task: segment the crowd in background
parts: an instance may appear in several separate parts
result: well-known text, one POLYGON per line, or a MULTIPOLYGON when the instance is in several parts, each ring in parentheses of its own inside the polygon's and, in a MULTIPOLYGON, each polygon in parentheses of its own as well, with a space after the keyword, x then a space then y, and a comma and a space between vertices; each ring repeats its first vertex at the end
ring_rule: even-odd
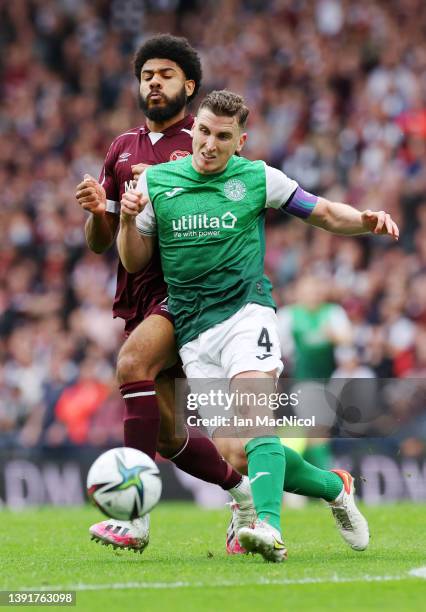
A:
MULTIPOLYGON (((85 214, 74 200, 75 187, 86 171, 97 177, 110 142, 119 134, 144 122, 136 101, 137 83, 132 70, 133 51, 151 34, 165 32, 186 36, 200 53, 204 72, 202 93, 225 87, 244 95, 251 110, 245 155, 282 169, 308 191, 364 209, 386 209, 400 225, 401 239, 397 244, 385 237, 339 238, 272 211, 266 229, 266 270, 275 286, 276 303, 281 307, 295 302, 297 280, 312 275, 322 280, 325 300, 342 306, 352 326, 351 350, 338 352, 336 367, 346 368, 348 360, 378 377, 424 378, 426 373, 426 109, 426 3, 421 0, 180 0, 145 1, 119 0, 0 0, 0 447, 121 443, 121 402, 115 379, 115 358, 123 336, 123 322, 111 318, 111 305, 115 289, 116 255, 113 249, 101 257, 87 250, 84 235, 85 214)), ((404 418, 413 405, 397 390, 397 418, 404 418)), ((424 451, 426 432, 417 435, 417 452, 424 451)), ((421 420, 425 405, 416 401, 416 416, 421 420)))

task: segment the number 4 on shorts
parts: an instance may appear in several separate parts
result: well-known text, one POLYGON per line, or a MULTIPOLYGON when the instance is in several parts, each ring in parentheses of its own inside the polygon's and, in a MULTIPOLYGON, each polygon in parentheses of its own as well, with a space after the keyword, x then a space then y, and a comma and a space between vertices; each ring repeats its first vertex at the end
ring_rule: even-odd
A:
POLYGON ((263 327, 261 331, 260 335, 258 339, 258 346, 264 348, 267 352, 262 355, 255 356, 260 360, 263 360, 271 356, 272 356, 271 349, 273 345, 269 338, 269 334, 267 328, 263 327))

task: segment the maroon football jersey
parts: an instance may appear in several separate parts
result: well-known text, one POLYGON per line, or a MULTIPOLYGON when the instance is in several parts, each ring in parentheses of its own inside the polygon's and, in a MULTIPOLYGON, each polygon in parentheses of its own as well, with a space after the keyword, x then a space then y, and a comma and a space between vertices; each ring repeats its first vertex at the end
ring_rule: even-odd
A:
MULTIPOLYGON (((134 187, 131 166, 140 163, 152 165, 178 159, 192 153, 191 129, 193 124, 193 117, 189 115, 182 120, 166 129, 162 134, 152 132, 145 126, 132 129, 119 136, 113 141, 107 154, 100 178, 101 183, 105 189, 107 200, 107 212, 120 214, 120 203, 123 193, 134 187)), ((126 331, 132 331, 168 294, 161 267, 158 245, 150 262, 144 270, 135 274, 129 274, 119 261, 118 265, 116 293, 113 306, 113 316, 123 318, 126 322, 126 331)))

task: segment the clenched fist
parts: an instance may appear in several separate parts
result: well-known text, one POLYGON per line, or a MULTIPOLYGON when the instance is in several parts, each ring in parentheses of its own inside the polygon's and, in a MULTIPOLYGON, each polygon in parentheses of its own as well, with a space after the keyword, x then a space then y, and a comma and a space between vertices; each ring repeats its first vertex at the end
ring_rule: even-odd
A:
POLYGON ((141 212, 149 201, 148 197, 145 196, 141 193, 134 190, 129 190, 123 194, 121 201, 121 210, 120 219, 125 222, 130 221, 135 219, 137 215, 141 212))
POLYGON ((106 209, 106 194, 104 189, 97 180, 88 174, 84 174, 84 180, 76 187, 76 198, 80 206, 84 209, 96 215, 104 214, 106 209))

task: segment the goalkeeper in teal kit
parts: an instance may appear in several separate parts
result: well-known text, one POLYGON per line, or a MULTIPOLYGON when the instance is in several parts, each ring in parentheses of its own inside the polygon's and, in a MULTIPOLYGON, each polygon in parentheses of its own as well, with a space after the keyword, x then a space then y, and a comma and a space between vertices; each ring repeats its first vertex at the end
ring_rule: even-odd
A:
MULTIPOLYGON (((260 161, 250 161, 234 154, 241 151, 247 137, 244 129, 249 111, 241 97, 226 90, 209 94, 201 103, 193 130, 193 155, 180 160, 151 167, 140 178, 136 190, 127 192, 122 198, 120 229, 117 243, 123 265, 130 272, 140 271, 150 259, 154 242, 158 235, 163 271, 168 287, 168 306, 175 319, 176 340, 187 378, 229 378, 234 382, 261 379, 273 389, 282 368, 277 322, 270 281, 263 275, 264 241, 264 216, 267 207, 279 208, 312 224, 332 232, 350 235, 370 232, 398 237, 398 228, 386 212, 359 211, 345 204, 333 203, 306 192, 284 174, 260 161)), ((245 448, 254 503, 258 518, 253 524, 238 530, 239 541, 247 551, 259 553, 267 560, 278 562, 287 557, 280 530, 281 501, 285 471, 285 453, 278 437, 269 435, 247 438, 245 448)), ((368 525, 354 505, 352 477, 346 473, 327 473, 336 479, 328 485, 336 490, 335 496, 346 494, 338 510, 351 514, 351 526, 346 520, 347 540, 355 550, 363 550, 368 544, 368 525)))

